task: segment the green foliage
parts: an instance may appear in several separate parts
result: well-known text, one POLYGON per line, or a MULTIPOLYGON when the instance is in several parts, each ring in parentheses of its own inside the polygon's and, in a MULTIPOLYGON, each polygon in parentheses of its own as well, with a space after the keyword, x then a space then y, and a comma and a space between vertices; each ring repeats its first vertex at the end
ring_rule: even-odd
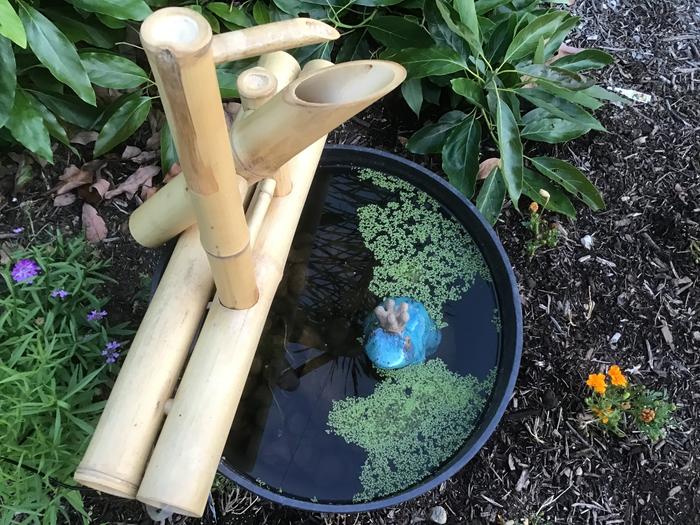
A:
POLYGON ((358 174, 360 178, 388 191, 392 194, 383 204, 367 204, 358 209, 359 229, 365 244, 372 252, 377 262, 373 269, 373 274, 369 289, 381 298, 407 296, 421 302, 439 327, 445 326, 443 311, 445 302, 459 300, 472 285, 477 275, 486 280, 490 280, 490 273, 478 249, 468 234, 458 222, 444 214, 438 202, 401 179, 370 170, 364 170, 358 174))
POLYGON ((109 341, 123 342, 131 333, 122 326, 110 327, 105 320, 89 322, 86 317, 89 312, 103 308, 105 302, 98 298, 107 279, 103 274, 106 266, 83 239, 64 240, 59 234, 53 242, 15 251, 10 256, 11 261, 0 268, 0 436, 0 523, 49 524, 73 522, 65 510, 70 506, 87 518, 80 493, 74 486, 72 475, 93 431, 114 373, 101 353, 109 341), (34 260, 42 270, 32 281, 16 282, 11 272, 19 260, 34 260), (62 298, 55 291, 62 290, 70 294, 62 298))
POLYGON ((394 493, 422 480, 450 458, 471 434, 493 385, 494 372, 481 381, 471 375, 461 376, 450 371, 441 359, 433 359, 425 363, 390 371, 381 371, 383 378, 370 396, 362 398, 349 398, 334 402, 328 417, 328 426, 331 432, 364 449, 368 456, 362 468, 360 479, 363 490, 352 498, 357 501, 366 501, 394 493))
POLYGON ((541 210, 537 201, 533 201, 529 208, 530 214, 530 218, 523 223, 530 231, 533 237, 526 242, 526 250, 530 259, 532 259, 540 247, 554 247, 558 243, 559 237, 559 233, 554 223, 550 224, 541 217, 550 199, 546 197, 541 210))

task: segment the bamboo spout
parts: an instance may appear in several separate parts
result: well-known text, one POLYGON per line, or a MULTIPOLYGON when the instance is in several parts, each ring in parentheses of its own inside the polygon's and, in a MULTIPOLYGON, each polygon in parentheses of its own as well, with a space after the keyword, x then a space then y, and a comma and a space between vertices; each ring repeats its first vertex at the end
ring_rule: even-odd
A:
POLYGON ((406 70, 396 62, 365 60, 346 63, 322 69, 298 79, 250 115, 237 122, 233 135, 233 148, 237 164, 245 177, 254 180, 265 178, 306 147, 398 86, 406 76, 406 70))

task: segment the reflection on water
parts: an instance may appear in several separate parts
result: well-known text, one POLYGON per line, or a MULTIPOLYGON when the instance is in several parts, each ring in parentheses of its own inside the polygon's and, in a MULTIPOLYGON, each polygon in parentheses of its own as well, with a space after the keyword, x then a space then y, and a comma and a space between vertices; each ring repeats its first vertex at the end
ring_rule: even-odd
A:
MULTIPOLYGON (((320 168, 317 174, 295 237, 283 278, 269 316, 224 453, 225 460, 233 469, 266 487, 295 498, 331 503, 348 503, 363 489, 359 479, 368 456, 365 450, 328 431, 328 418, 334 401, 372 395, 380 378, 367 359, 362 348, 363 323, 380 299, 368 290, 376 261, 364 244, 358 228, 357 208, 373 203, 382 204, 392 197, 389 191, 359 180, 356 173, 346 168, 320 168)), ((437 355, 452 372, 484 379, 497 363, 500 337, 493 315, 498 309, 492 284, 478 276, 460 301, 447 302, 444 309, 445 326, 437 355)))

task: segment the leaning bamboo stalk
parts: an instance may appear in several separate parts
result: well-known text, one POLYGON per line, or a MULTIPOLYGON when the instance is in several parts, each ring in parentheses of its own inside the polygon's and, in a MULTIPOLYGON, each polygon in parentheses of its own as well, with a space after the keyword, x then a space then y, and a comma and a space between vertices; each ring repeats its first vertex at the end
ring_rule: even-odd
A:
POLYGON ((255 283, 247 226, 235 177, 236 173, 229 143, 212 52, 212 31, 205 18, 194 11, 184 8, 164 8, 149 16, 141 26, 141 40, 155 78, 180 159, 200 233, 200 239, 208 257, 220 299, 225 307, 242 309, 251 307, 257 301, 258 293, 255 283))
POLYGON ((322 22, 308 18, 296 18, 296 19, 281 21, 221 34, 214 36, 212 48, 214 61, 218 63, 228 62, 262 55, 268 53, 336 40, 340 35, 335 29, 322 22))
POLYGON ((254 259, 260 298, 257 304, 246 311, 225 309, 214 301, 198 339, 142 481, 137 497, 141 501, 160 508, 167 506, 176 512, 191 516, 202 515, 217 468, 275 292, 280 281, 292 241, 325 141, 324 136, 293 160, 294 189, 286 198, 273 199, 254 248, 254 259))

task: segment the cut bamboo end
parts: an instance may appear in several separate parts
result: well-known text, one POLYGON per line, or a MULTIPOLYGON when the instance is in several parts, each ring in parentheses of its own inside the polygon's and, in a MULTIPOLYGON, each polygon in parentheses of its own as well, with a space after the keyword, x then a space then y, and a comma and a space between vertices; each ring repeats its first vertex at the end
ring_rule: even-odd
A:
POLYGON ((262 55, 268 53, 336 40, 340 35, 334 28, 322 22, 308 18, 296 18, 289 20, 281 21, 248 28, 216 35, 213 39, 213 55, 216 63, 228 62, 262 55))
POLYGON ((140 28, 140 36, 146 52, 157 52, 167 48, 174 56, 190 56, 210 47, 212 40, 212 31, 210 25, 203 16, 190 9, 178 7, 167 7, 156 11, 145 19, 140 28))
POLYGON ((261 56, 258 61, 258 66, 263 67, 275 76, 277 80, 277 88, 275 93, 280 91, 297 78, 301 70, 300 66, 296 59, 289 53, 281 51, 268 53, 261 56))
POLYGON ((74 479, 80 484, 104 493, 127 499, 135 499, 138 490, 138 486, 126 480, 108 475, 102 472, 83 467, 78 467, 75 472, 74 479))
POLYGON ((243 110, 247 111, 256 109, 263 104, 277 92, 277 78, 264 67, 257 66, 246 70, 241 73, 237 80, 237 86, 240 96, 243 110))

